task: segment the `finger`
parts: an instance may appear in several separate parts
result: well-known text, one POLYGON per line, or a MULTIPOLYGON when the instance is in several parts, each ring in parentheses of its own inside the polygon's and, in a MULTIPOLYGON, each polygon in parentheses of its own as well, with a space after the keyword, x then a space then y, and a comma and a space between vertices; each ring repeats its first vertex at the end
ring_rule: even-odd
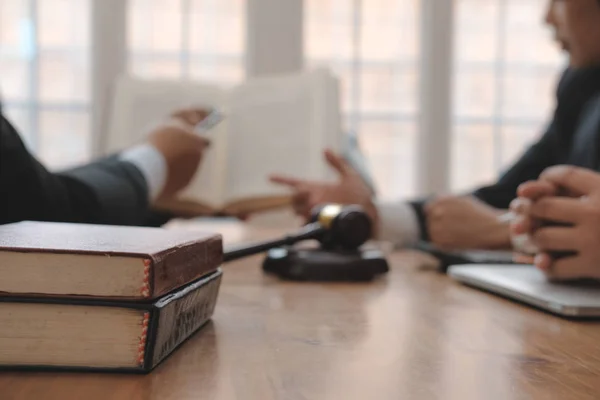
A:
POLYGON ((201 150, 211 145, 211 140, 205 137, 195 134, 192 126, 188 124, 184 121, 180 119, 173 119, 166 122, 163 127, 170 128, 180 131, 178 133, 184 132, 191 141, 191 145, 190 148, 200 149, 201 150))
POLYGON ((568 190, 569 194, 575 196, 591 195, 591 194, 600 192, 600 174, 597 173, 591 170, 573 166, 557 166, 546 169, 540 176, 541 179, 552 183, 568 190))
POLYGON ((187 124, 193 126, 197 125, 199 123, 207 117, 208 113, 206 110, 198 108, 191 108, 189 109, 185 109, 175 112, 172 116, 183 121, 187 124))
POLYGON ((554 281, 562 281, 596 277, 598 273, 589 267, 580 256, 564 257, 557 260, 553 260, 549 257, 551 261, 550 266, 545 271, 548 278, 554 281))
POLYGON ((586 220, 590 216, 589 204, 578 199, 561 197, 545 197, 535 202, 530 209, 530 215, 536 218, 553 221, 560 223, 575 224, 586 220))
POLYGON ((512 234, 510 236, 511 244, 514 250, 520 253, 529 255, 533 255, 539 253, 539 248, 534 242, 530 234, 520 234, 516 235, 512 234))
POLYGON ((577 234, 576 229, 563 227, 545 227, 537 230, 532 236, 533 242, 541 249, 545 251, 572 251, 578 249, 580 240, 577 234))
POLYGON ((345 177, 352 173, 352 169, 344 158, 336 154, 329 150, 325 151, 325 158, 328 164, 338 172, 340 176, 345 177))
POLYGON ((270 182, 281 185, 289 187, 293 189, 297 189, 304 185, 306 182, 303 180, 295 178, 285 176, 277 175, 273 175, 269 177, 270 182))
POLYGON ((533 228, 533 223, 531 218, 526 216, 519 215, 510 225, 510 230, 512 234, 517 235, 526 234, 532 232, 533 228))
POLYGON ((192 112, 191 111, 186 109, 187 110, 180 110, 172 114, 172 117, 183 122, 188 125, 194 126, 195 124, 192 112))
POLYGON ((556 195, 559 189, 552 183, 548 181, 538 180, 536 181, 529 181, 522 184, 518 187, 517 191, 517 195, 523 198, 527 198, 534 201, 542 197, 556 195))
POLYGON ((545 253, 541 253, 537 255, 536 255, 534 259, 534 264, 536 268, 547 274, 550 273, 553 261, 552 257, 549 254, 545 253))
POLYGON ((307 191, 302 191, 294 195, 292 199, 292 207, 295 213, 300 216, 307 217, 310 215, 312 208, 310 202, 310 195, 307 191))
POLYGON ((530 265, 534 264, 534 257, 529 255, 519 253, 515 253, 513 256, 513 262, 519 264, 530 264, 530 265))
POLYGON ((528 214, 532 203, 531 199, 524 197, 518 197, 511 201, 509 208, 512 212, 519 214, 528 214))
POLYGON ((208 139, 204 137, 199 136, 194 134, 193 136, 196 140, 197 145, 203 148, 210 147, 211 143, 212 142, 208 139))
POLYGON ((202 121, 209 115, 209 111, 208 111, 205 109, 199 108, 197 108, 190 111, 193 113, 193 117, 195 120, 195 124, 196 124, 202 121))

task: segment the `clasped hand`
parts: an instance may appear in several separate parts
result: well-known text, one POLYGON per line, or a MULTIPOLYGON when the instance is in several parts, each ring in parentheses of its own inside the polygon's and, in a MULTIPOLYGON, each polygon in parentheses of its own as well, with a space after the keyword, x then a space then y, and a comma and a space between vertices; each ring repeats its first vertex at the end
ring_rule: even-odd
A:
POLYGON ((518 189, 518 197, 511 203, 511 210, 517 215, 511 226, 511 234, 515 242, 522 242, 524 238, 528 238, 531 244, 529 251, 523 251, 523 245, 517 261, 532 263, 552 280, 569 280, 587 278, 600 279, 600 174, 581 168, 569 166, 559 166, 550 168, 543 172, 538 180, 524 183, 518 189))

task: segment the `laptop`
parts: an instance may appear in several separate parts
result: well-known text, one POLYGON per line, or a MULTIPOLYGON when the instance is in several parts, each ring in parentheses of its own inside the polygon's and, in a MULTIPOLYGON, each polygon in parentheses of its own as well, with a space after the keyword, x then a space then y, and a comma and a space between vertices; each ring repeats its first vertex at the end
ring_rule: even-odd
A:
POLYGON ((513 259, 514 253, 510 251, 469 250, 459 251, 452 251, 442 250, 430 243, 424 242, 420 242, 414 246, 414 249, 420 251, 427 253, 438 259, 440 272, 447 272, 448 268, 453 265, 464 264, 514 264, 513 259))
POLYGON ((453 265, 448 270, 448 275, 454 279, 469 286, 484 290, 559 315, 567 317, 600 317, 600 282, 595 281, 557 282, 550 282, 541 272, 531 265, 471 264, 467 265, 453 265))

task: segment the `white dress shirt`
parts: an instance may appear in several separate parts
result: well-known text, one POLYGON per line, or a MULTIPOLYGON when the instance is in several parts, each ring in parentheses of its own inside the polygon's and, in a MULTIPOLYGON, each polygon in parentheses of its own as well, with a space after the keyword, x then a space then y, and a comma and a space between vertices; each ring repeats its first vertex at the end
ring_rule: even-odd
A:
POLYGON ((142 144, 126 150, 120 154, 119 158, 124 161, 128 161, 137 167, 144 177, 148 187, 148 197, 150 202, 156 199, 163 189, 166 183, 168 170, 168 166, 164 157, 155 147, 149 144, 142 144))
POLYGON ((377 202, 375 203, 379 217, 379 227, 378 238, 379 240, 391 242, 398 246, 405 247, 415 245, 420 239, 421 233, 417 217, 414 210, 408 203, 402 202, 377 202))

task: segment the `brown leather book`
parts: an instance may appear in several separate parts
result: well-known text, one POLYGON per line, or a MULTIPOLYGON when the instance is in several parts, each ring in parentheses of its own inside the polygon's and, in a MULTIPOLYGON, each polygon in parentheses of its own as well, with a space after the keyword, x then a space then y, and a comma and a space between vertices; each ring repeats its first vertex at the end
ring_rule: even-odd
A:
POLYGON ((41 222, 22 222, 0 226, 0 296, 88 297, 125 300, 150 301, 215 271, 222 264, 223 254, 222 236, 218 234, 142 227, 123 227, 99 225, 41 222))
POLYGON ((35 370, 106 371, 147 373, 160 364, 191 336, 206 324, 214 313, 222 276, 221 268, 216 271, 180 289, 152 302, 104 301, 87 298, 66 299, 58 298, 0 297, 0 370, 35 370))

